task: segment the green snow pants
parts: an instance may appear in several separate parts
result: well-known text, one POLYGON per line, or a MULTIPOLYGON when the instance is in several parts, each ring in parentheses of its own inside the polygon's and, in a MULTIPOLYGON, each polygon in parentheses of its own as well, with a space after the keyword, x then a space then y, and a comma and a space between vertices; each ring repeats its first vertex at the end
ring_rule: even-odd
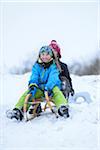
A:
MULTIPOLYGON (((56 86, 55 86, 52 91, 53 91, 53 95, 52 99, 56 107, 58 108, 62 105, 68 105, 68 102, 65 98, 62 92, 63 91, 59 91, 61 90, 56 86)), ((28 89, 21 97, 18 101, 16 105, 15 104, 15 108, 22 109, 24 105, 24 101, 26 96, 28 92, 28 89)), ((43 97, 44 95, 43 91, 42 91, 39 89, 37 89, 36 94, 34 96, 35 100, 36 99, 43 97)), ((31 102, 31 99, 30 100, 31 102)))

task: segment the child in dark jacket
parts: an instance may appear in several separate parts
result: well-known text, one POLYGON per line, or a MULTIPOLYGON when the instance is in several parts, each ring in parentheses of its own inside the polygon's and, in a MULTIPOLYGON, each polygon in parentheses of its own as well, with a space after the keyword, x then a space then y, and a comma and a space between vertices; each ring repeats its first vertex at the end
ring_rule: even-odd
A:
POLYGON ((63 88, 66 88, 61 90, 64 92, 65 97, 67 97, 68 99, 70 92, 73 97, 74 93, 74 90, 72 84, 72 79, 71 79, 67 64, 64 63, 60 61, 61 55, 61 51, 59 46, 57 42, 55 41, 57 40, 52 40, 49 45, 52 49, 54 56, 55 61, 58 68, 60 72, 60 75, 59 76, 63 83, 64 79, 66 80, 66 87, 63 88))
MULTIPOLYGON (((68 102, 65 98, 61 90, 61 81, 59 77, 59 71, 57 67, 53 58, 54 58, 54 56, 52 50, 49 46, 44 46, 40 49, 39 54, 39 56, 37 62, 33 65, 32 72, 30 79, 28 84, 29 90, 25 92, 18 102, 13 110, 12 116, 9 118, 14 118, 22 120, 23 117, 22 110, 24 103, 25 98, 28 93, 31 93, 33 98, 38 99, 36 98, 40 98, 45 95, 43 94, 46 92, 50 93, 48 94, 53 96, 52 97, 54 103, 58 110, 59 115, 61 116, 65 116, 69 117, 68 106, 68 102), (20 116, 17 116, 18 115, 20 116)), ((40 111, 37 112, 40 113, 41 111, 41 109, 39 105, 40 111)))

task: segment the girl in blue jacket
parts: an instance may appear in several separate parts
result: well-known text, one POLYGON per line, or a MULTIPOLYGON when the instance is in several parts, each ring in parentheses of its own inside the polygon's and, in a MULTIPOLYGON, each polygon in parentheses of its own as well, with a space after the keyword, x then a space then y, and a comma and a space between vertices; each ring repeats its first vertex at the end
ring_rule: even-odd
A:
MULTIPOLYGON (((44 46, 40 49, 39 54, 39 56, 37 61, 36 62, 33 66, 32 71, 28 85, 29 89, 26 93, 26 96, 29 93, 31 93, 33 98, 35 98, 35 99, 43 97, 45 91, 46 91, 53 97, 53 101, 58 110, 59 115, 61 116, 65 116, 69 117, 68 108, 67 106, 68 104, 62 92, 61 91, 61 82, 59 78, 59 73, 60 73, 55 63, 53 58, 54 58, 52 50, 49 46, 44 46)), ((21 111, 23 107, 24 103, 24 101, 23 96, 18 102, 13 110, 15 113, 19 115, 20 115, 20 120, 22 120, 23 116, 22 111, 21 111)), ((41 109, 39 105, 36 112, 40 113, 41 111, 41 109)), ((14 118, 14 116, 13 114, 12 118, 14 118)), ((25 92, 23 95, 25 96, 25 92)), ((16 117, 15 118, 17 119, 16 117)))

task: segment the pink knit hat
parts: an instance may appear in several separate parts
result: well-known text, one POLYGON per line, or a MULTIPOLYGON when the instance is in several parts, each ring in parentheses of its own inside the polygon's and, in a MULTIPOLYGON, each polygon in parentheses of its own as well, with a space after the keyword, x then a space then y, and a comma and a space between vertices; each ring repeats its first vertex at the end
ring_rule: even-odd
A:
POLYGON ((52 40, 49 46, 57 52, 59 56, 60 59, 61 57, 61 53, 60 48, 56 41, 57 40, 52 40))

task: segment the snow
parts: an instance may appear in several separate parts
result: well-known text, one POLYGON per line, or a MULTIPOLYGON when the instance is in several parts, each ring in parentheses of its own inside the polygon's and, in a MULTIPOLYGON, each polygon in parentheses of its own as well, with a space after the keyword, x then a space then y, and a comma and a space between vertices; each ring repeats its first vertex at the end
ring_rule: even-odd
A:
POLYGON ((27 60, 27 58, 33 58, 32 61, 35 60, 39 50, 42 45, 48 45, 53 38, 60 44, 62 56, 62 60, 66 63, 71 63, 75 60, 82 61, 83 64, 88 63, 90 59, 94 56, 96 52, 99 48, 99 23, 99 8, 97 0, 79 1, 62 2, 58 3, 57 2, 49 3, 44 2, 34 3, 29 2, 26 0, 22 0, 22 2, 18 2, 14 0, 8 1, 3 0, 0 4, 1 4, 1 17, 0 15, 1 22, 0 27, 1 35, 0 72, 0 140, 0 149, 3 150, 100 150, 100 95, 99 91, 100 87, 100 75, 96 76, 86 76, 78 77, 80 76, 71 75, 71 76, 76 94, 70 102, 69 104, 70 108, 70 118, 66 119, 59 117, 58 119, 48 110, 41 116, 30 121, 26 122, 17 122, 14 120, 9 120, 6 116, 6 111, 9 109, 13 109, 16 103, 22 94, 27 88, 28 78, 29 80, 30 73, 23 75, 14 75, 8 74, 8 71, 12 66, 16 68, 17 66, 22 68, 24 60, 27 60), (23 1, 27 1, 27 3, 23 3, 23 1), (89 103, 86 102, 89 100, 89 103))
POLYGON ((1 150, 12 150, 10 149, 17 150, 61 150, 98 150, 100 147, 100 112, 100 95, 98 90, 100 89, 100 76, 86 76, 78 77, 80 76, 71 75, 71 76, 76 93, 82 93, 87 92, 90 97, 92 102, 88 103, 80 98, 80 100, 76 103, 69 103, 70 109, 70 118, 67 119, 60 117, 57 119, 54 114, 51 113, 49 109, 42 115, 30 121, 26 122, 22 121, 23 122, 16 122, 15 120, 11 120, 7 118, 6 117, 6 112, 8 109, 12 109, 23 92, 27 89, 27 85, 30 74, 29 72, 28 74, 22 75, 1 74, 2 84, 3 82, 3 93, 1 96, 2 99, 1 104, 0 110, 1 132, 0 136, 1 140, 0 142, 1 142, 0 146, 1 150))

